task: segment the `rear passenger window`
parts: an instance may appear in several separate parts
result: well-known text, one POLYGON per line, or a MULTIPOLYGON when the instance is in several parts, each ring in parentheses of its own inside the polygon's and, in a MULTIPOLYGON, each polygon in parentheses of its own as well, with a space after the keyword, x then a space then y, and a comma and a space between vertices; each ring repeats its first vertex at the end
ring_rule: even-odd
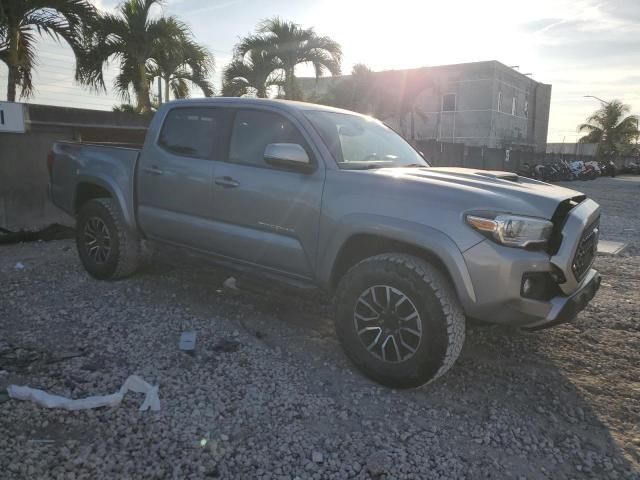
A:
POLYGON ((175 108, 168 113, 163 125, 158 142, 161 147, 174 154, 208 159, 222 158, 225 152, 225 143, 228 136, 230 117, 230 111, 222 109, 200 108, 175 108))
POLYGON ((237 112, 234 123, 229 152, 229 161, 233 163, 239 163, 263 167, 270 167, 264 160, 264 154, 266 146, 272 143, 292 143, 301 145, 308 151, 306 142, 299 131, 292 123, 282 116, 274 113, 255 110, 242 110, 237 112))

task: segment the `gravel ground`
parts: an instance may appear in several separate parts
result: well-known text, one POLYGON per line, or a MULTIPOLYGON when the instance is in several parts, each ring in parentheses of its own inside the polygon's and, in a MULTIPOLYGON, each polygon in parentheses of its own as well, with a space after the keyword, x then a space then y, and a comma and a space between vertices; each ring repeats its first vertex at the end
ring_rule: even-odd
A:
MULTIPOLYGON (((9 479, 242 478, 465 478, 640 479, 640 254, 636 242, 624 257, 598 257, 596 265, 606 277, 598 295, 575 323, 532 334, 497 326, 470 326, 462 357, 447 375, 428 387, 407 391, 386 390, 353 371, 334 338, 329 301, 314 293, 291 292, 271 285, 265 293, 249 282, 240 292, 222 287, 226 273, 168 251, 147 270, 124 282, 99 282, 89 277, 80 266, 72 240, 0 246, 0 391, 13 382, 76 398, 112 393, 134 372, 160 388, 161 412, 138 412, 142 394, 128 394, 119 408, 71 412, 39 408, 31 403, 0 398, 0 477, 9 479), (176 348, 181 331, 192 329, 198 332, 197 354, 190 356, 176 348)), ((605 179, 570 184, 603 203, 603 238, 637 242, 640 228, 640 181, 605 179)))

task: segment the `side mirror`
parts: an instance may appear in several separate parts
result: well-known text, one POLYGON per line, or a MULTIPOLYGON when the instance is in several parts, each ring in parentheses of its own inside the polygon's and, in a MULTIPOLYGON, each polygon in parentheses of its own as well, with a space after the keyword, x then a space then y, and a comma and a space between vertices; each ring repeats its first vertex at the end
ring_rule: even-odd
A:
POLYGON ((269 144, 265 149, 264 156, 265 162, 271 165, 292 170, 305 171, 309 171, 313 169, 310 158, 304 148, 300 144, 284 143, 269 144))

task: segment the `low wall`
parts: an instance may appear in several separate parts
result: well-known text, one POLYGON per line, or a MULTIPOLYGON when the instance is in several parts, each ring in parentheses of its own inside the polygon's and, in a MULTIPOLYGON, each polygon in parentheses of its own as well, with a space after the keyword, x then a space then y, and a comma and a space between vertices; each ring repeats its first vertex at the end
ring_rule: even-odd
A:
POLYGON ((31 132, 23 134, 3 133, 0 137, 0 226, 13 230, 24 228, 36 228, 53 222, 62 223, 70 223, 72 219, 54 207, 48 199, 47 191, 48 175, 46 164, 46 159, 52 143, 57 140, 73 140, 73 133, 65 129, 55 132, 31 132))

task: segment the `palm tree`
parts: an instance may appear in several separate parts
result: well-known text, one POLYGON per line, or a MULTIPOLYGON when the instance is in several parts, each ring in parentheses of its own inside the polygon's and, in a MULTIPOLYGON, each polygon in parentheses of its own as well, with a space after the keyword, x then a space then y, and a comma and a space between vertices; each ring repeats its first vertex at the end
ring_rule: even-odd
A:
POLYGON ((630 106, 625 104, 618 100, 614 100, 609 103, 605 104, 587 119, 587 123, 582 124, 578 126, 578 132, 587 132, 587 134, 578 140, 582 143, 598 143, 598 153, 605 155, 615 155, 620 150, 620 145, 629 143, 639 135, 638 122, 638 117, 631 115, 627 115, 630 111, 630 106))
MULTIPOLYGON (((376 86, 375 94, 377 98, 376 109, 376 116, 382 119, 396 118, 399 130, 403 137, 412 141, 416 141, 416 116, 424 122, 428 117, 420 105, 420 98, 426 90, 432 90, 435 97, 439 97, 439 91, 426 72, 420 70, 407 70, 403 71, 391 71, 380 74, 376 86), (406 123, 409 119, 408 129, 406 123)), ((438 113, 437 122, 439 126, 441 113, 438 113)))
POLYGON ((327 71, 333 75, 340 75, 340 65, 342 54, 341 46, 329 37, 318 36, 312 28, 305 29, 294 23, 275 17, 264 21, 258 26, 257 33, 244 38, 236 48, 236 58, 243 58, 248 54, 252 55, 263 52, 278 59, 282 66, 284 77, 285 99, 298 99, 300 94, 296 87, 295 74, 295 67, 300 64, 312 64, 315 70, 316 77, 320 77, 327 71))
POLYGON ((330 85, 326 93, 319 98, 314 100, 320 103, 368 114, 372 114, 376 111, 374 106, 376 94, 375 89, 375 74, 370 68, 363 64, 355 64, 352 69, 351 75, 340 78, 330 85))
POLYGON ((120 60, 119 73, 115 80, 115 89, 126 102, 130 101, 130 88, 134 91, 138 111, 147 112, 151 110, 150 89, 147 73, 147 66, 157 52, 159 43, 168 39, 180 39, 183 33, 181 29, 177 28, 178 22, 169 21, 165 18, 151 18, 150 11, 153 6, 161 3, 161 0, 127 0, 118 7, 116 14, 107 13, 101 14, 85 37, 85 52, 83 56, 81 78, 99 90, 106 90, 104 82, 103 69, 111 60, 120 60))
MULTIPOLYGON (((46 34, 57 40, 63 39, 68 43, 78 58, 80 32, 84 23, 97 14, 94 8, 87 0, 0 0, 0 60, 8 66, 7 100, 13 102, 16 98, 17 87, 20 87, 20 96, 26 98, 33 94, 32 71, 36 64, 36 34, 46 34)), ((76 65, 76 79, 80 80, 78 64, 76 65)))
POLYGON ((242 58, 237 58, 230 63, 224 71, 222 93, 225 96, 242 96, 254 94, 259 98, 266 98, 270 86, 282 84, 279 72, 281 65, 278 59, 262 51, 248 53, 242 58))
POLYGON ((136 107, 130 104, 126 103, 122 103, 122 104, 113 106, 112 109, 113 112, 133 113, 137 113, 136 111, 136 107))
POLYGON ((169 102, 171 92, 175 98, 187 98, 189 94, 189 84, 193 84, 201 89, 205 97, 210 97, 214 94, 213 86, 208 79, 209 75, 214 72, 215 64, 213 55, 203 46, 196 43, 192 38, 191 33, 186 25, 172 17, 160 19, 160 22, 168 24, 166 28, 170 31, 180 33, 166 38, 158 39, 156 49, 153 53, 153 59, 147 66, 147 74, 150 79, 159 78, 164 82, 164 101, 169 102))

